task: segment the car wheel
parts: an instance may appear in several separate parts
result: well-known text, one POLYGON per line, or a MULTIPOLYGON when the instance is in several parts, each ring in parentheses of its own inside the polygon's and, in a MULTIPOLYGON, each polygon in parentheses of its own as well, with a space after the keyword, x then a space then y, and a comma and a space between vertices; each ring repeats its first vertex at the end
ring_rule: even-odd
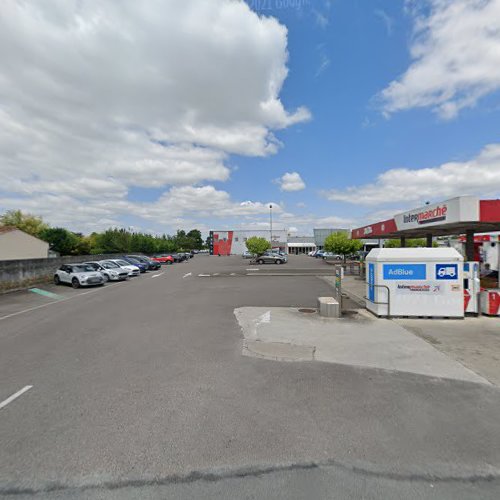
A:
POLYGON ((55 285, 60 285, 61 283, 60 279, 58 275, 55 275, 54 277, 54 281, 55 285))
POLYGON ((280 260, 278 260, 274 263, 278 264, 282 264, 282 261, 280 260))
POLYGON ((72 281, 72 286, 75 290, 76 289, 80 287, 80 283, 78 279, 77 278, 73 278, 72 281))
POLYGON ((172 260, 171 262, 170 260, 166 262, 167 265, 171 265, 172 264, 172 260))
POLYGON ((264 264, 264 260, 260 259, 258 261, 257 259, 257 264, 264 264))

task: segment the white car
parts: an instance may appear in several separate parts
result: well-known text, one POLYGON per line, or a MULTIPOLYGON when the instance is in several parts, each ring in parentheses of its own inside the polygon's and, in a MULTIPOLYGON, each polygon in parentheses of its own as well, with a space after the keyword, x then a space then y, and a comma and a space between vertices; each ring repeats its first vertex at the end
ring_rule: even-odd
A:
POLYGON ((65 283, 70 284, 75 288, 78 288, 82 286, 103 285, 104 283, 104 279, 101 273, 94 270, 91 266, 81 263, 76 264, 66 264, 61 266, 56 272, 54 276, 54 283, 57 285, 65 283))
POLYGON ((128 279, 129 275, 129 271, 120 267, 116 264, 112 262, 102 261, 92 261, 83 263, 90 266, 95 270, 99 272, 103 275, 105 281, 120 281, 128 279))
POLYGON ((127 270, 130 277, 131 276, 138 276, 140 273, 140 268, 125 261, 121 259, 110 259, 101 262, 109 262, 114 263, 119 266, 119 267, 127 270))

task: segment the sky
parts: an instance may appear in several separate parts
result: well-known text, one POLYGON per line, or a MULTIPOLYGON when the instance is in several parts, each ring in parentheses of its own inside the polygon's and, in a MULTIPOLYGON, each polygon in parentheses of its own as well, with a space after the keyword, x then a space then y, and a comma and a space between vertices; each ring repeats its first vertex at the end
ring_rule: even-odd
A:
POLYGON ((311 235, 313 227, 358 227, 424 204, 466 194, 495 199, 500 193, 500 0, 149 0, 141 3, 134 0, 1 0, 0 13, 0 213, 14 208, 41 216, 52 225, 84 233, 120 226, 153 233, 172 233, 179 229, 267 229, 271 204, 274 227, 282 227, 297 235, 311 235))

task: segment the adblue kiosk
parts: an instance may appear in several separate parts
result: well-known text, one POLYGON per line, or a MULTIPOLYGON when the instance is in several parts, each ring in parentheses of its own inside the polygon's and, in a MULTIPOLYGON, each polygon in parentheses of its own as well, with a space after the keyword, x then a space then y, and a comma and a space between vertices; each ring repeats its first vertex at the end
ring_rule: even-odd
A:
POLYGON ((366 277, 367 283, 366 308, 379 316, 431 316, 464 317, 463 266, 463 258, 455 248, 378 248, 371 250, 366 259, 367 268, 366 277))

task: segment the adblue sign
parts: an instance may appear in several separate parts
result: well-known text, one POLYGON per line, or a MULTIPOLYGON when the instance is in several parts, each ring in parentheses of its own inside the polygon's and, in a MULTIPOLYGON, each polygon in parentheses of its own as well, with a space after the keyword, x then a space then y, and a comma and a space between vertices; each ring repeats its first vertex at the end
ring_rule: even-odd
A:
POLYGON ((426 264, 383 264, 383 280, 426 280, 426 264))

